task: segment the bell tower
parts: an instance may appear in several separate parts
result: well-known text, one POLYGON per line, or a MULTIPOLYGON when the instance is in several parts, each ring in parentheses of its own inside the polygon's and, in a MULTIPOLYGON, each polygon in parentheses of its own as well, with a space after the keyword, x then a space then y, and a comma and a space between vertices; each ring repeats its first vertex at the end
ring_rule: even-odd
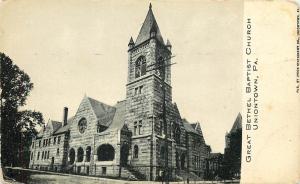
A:
MULTIPOLYGON (((159 172, 159 166, 164 167, 165 158, 159 153, 163 144, 166 132, 171 138, 171 117, 170 113, 172 106, 171 70, 169 66, 171 62, 170 58, 172 54, 171 49, 172 47, 169 40, 165 43, 153 13, 151 3, 148 12, 141 28, 135 42, 134 42, 132 36, 128 44, 128 75, 126 89, 126 122, 128 127, 132 132, 131 157, 130 163, 134 166, 139 167, 139 171, 142 171, 146 176, 150 176, 150 180, 155 179, 159 172), (163 113, 168 114, 164 117, 168 120, 163 121, 163 113), (163 111, 163 106, 167 109, 163 111), (163 103, 165 98, 165 104, 163 103)), ((173 153, 169 152, 168 155, 173 153)))

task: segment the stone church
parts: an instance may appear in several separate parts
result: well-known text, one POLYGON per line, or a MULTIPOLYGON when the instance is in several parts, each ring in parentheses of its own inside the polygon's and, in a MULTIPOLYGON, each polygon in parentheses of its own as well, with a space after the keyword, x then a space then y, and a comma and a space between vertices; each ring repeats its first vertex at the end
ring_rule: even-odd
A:
POLYGON ((181 117, 178 107, 172 100, 171 69, 172 46, 169 40, 164 41, 150 5, 145 20, 135 41, 131 38, 128 45, 128 75, 126 87, 126 99, 118 102, 115 106, 108 105, 92 98, 84 96, 74 116, 68 118, 68 108, 64 108, 63 118, 62 122, 49 120, 47 124, 32 141, 30 163, 28 167, 34 169, 96 176, 117 177, 142 180, 157 180, 167 175, 172 179, 184 179, 188 176, 197 179, 203 178, 206 166, 205 161, 210 152, 210 147, 205 142, 199 122, 191 123, 181 117))

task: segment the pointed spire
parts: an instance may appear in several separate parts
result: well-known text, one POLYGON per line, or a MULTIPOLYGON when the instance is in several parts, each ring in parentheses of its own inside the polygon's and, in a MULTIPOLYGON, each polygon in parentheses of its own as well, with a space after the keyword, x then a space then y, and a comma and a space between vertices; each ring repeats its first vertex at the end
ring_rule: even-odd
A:
POLYGON ((167 41, 166 46, 172 46, 168 38, 167 41))
POLYGON ((230 131, 230 133, 235 132, 239 129, 242 129, 242 117, 240 113, 237 115, 237 117, 230 131))
POLYGON ((162 37, 158 26, 152 10, 152 6, 151 3, 150 3, 148 12, 145 19, 143 24, 141 28, 138 36, 136 40, 135 45, 138 45, 147 40, 150 39, 150 34, 154 32, 156 33, 155 36, 157 40, 163 44, 164 42, 162 37))
POLYGON ((128 45, 128 46, 130 50, 133 46, 134 48, 134 42, 132 37, 131 37, 129 42, 128 45))
POLYGON ((172 46, 169 40, 167 38, 166 47, 167 47, 170 52, 172 48, 172 46))

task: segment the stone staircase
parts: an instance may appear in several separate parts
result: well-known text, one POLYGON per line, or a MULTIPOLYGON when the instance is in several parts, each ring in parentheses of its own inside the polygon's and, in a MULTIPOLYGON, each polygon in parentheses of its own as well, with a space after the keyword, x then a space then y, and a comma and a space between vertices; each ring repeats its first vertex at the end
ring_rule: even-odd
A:
POLYGON ((121 170, 121 177, 124 178, 128 178, 128 180, 138 181, 139 180, 146 180, 146 176, 133 168, 132 166, 124 166, 126 167, 122 167, 121 170))
POLYGON ((185 179, 189 178, 189 180, 194 181, 199 181, 204 180, 198 176, 193 172, 190 171, 188 175, 187 171, 183 170, 181 170, 176 172, 176 176, 179 180, 179 178, 183 180, 187 180, 185 179))

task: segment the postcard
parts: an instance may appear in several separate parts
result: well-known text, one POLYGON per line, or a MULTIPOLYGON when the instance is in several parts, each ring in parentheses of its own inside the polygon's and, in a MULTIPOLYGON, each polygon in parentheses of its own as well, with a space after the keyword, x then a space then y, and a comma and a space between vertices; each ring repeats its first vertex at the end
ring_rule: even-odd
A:
POLYGON ((300 73, 299 69, 300 31, 300 11, 297 2, 290 1, 188 0, 139 1, 135 0, 116 1, 109 0, 1 0, 0 5, 1 111, 1 183, 55 184, 108 183, 251 183, 300 183, 300 73))

